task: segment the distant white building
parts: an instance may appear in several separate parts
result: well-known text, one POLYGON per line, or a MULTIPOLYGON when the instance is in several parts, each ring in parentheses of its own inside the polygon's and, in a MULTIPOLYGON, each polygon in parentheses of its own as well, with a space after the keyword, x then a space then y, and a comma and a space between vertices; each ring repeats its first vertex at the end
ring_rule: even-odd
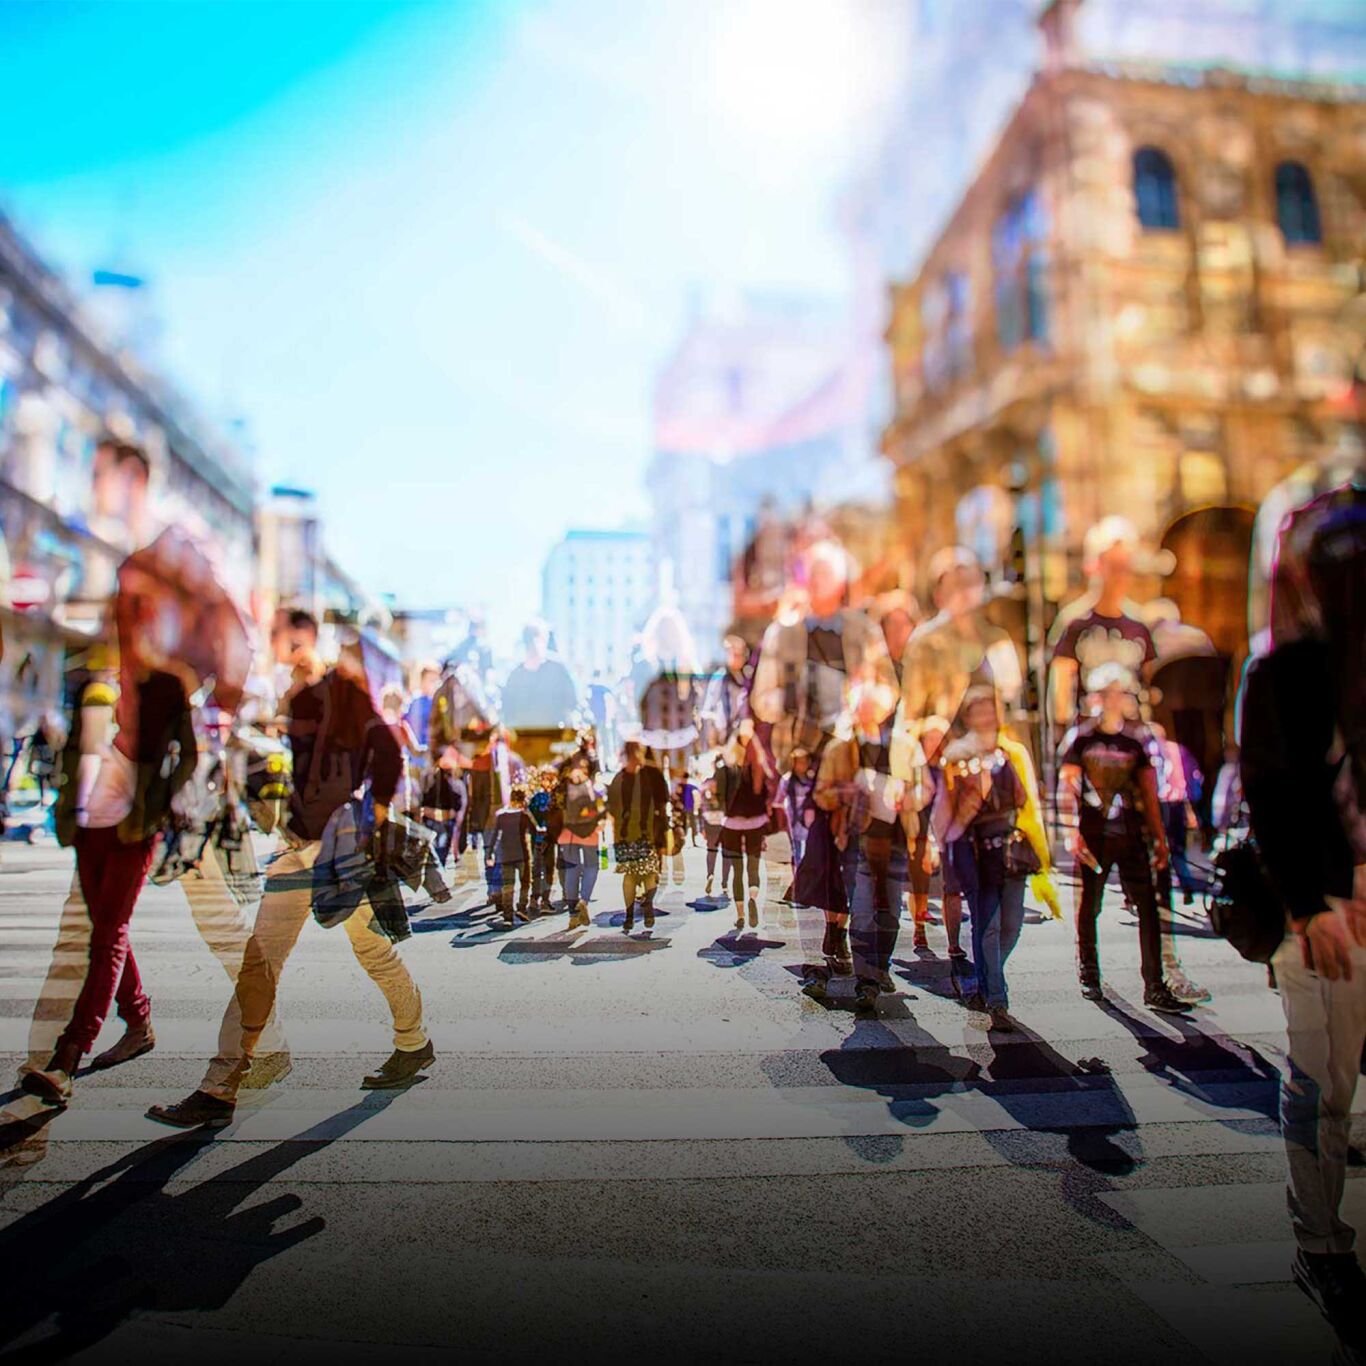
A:
POLYGON ((555 647, 582 685, 599 672, 614 681, 626 673, 630 666, 632 640, 658 598, 652 539, 645 531, 572 529, 550 551, 542 571, 542 613, 553 630, 555 647))

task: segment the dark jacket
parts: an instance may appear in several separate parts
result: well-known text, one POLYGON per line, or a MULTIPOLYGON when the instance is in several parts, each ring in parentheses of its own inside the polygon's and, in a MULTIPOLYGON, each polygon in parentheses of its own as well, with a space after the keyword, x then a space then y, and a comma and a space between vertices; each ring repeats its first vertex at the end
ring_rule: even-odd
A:
POLYGON ((290 698, 288 735, 293 761, 294 789, 291 796, 289 830, 301 840, 320 839, 330 817, 369 778, 374 802, 387 806, 391 802, 402 772, 402 753, 391 731, 375 709, 366 689, 332 670, 317 683, 303 687, 290 698))
POLYGON ((608 810, 613 822, 614 841, 618 843, 645 841, 656 849, 664 849, 668 832, 670 798, 666 779, 660 770, 650 765, 642 765, 633 775, 621 770, 614 776, 608 790, 608 810))
POLYGON ((1334 795, 1334 786, 1344 775, 1345 761, 1329 761, 1335 738, 1337 689, 1327 647, 1315 639, 1290 641, 1250 664, 1245 679, 1242 709, 1241 772, 1251 823, 1268 875, 1293 915, 1303 919, 1324 910, 1324 896, 1350 897, 1352 891, 1354 858, 1334 795))
POLYGON ((772 791, 764 772, 750 763, 734 764, 716 769, 718 801, 726 816, 738 818, 753 818, 767 815, 772 797, 772 791))

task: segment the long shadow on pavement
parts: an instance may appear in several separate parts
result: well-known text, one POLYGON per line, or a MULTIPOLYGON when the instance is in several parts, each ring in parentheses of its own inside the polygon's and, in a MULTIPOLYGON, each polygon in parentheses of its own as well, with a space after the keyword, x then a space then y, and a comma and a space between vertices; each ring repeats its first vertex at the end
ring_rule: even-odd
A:
POLYGON ((171 1194, 164 1188, 216 1141, 212 1131, 196 1130, 160 1138, 86 1178, 0 1232, 0 1263, 9 1268, 5 1307, 0 1310, 0 1342, 12 1342, 55 1317, 55 1331, 0 1356, 7 1363, 54 1363, 100 1342, 137 1311, 178 1312, 222 1309, 257 1267, 323 1231, 326 1221, 316 1216, 280 1229, 276 1221, 303 1209, 300 1197, 288 1194, 243 1209, 255 1195, 305 1157, 323 1150, 396 1101, 402 1091, 372 1093, 350 1108, 188 1190, 171 1194))
POLYGON ((767 949, 785 948, 786 941, 760 938, 754 932, 746 933, 734 931, 722 935, 710 944, 697 951, 697 957, 718 968, 731 969, 744 966, 753 962, 767 949))
MULTIPOLYGON (((1181 1037, 1173 1039, 1156 1026, 1126 1011, 1111 997, 1100 1004, 1104 1013, 1122 1025, 1145 1050, 1138 1060, 1147 1071, 1190 1098, 1217 1108, 1251 1109, 1274 1123, 1278 1118, 1280 1072, 1254 1048, 1205 1032, 1192 1019, 1175 1016, 1168 1018, 1181 1037)), ((1247 1121, 1221 1120, 1235 1127, 1246 1127, 1247 1121)), ((1255 1121, 1260 1132, 1265 1125, 1255 1121)))

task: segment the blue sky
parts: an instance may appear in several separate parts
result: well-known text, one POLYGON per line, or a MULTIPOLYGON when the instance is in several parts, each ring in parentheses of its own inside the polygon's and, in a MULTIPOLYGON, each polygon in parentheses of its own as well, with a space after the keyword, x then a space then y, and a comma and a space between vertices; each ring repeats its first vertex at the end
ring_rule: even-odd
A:
POLYGON ((679 328, 692 283, 796 285, 829 294, 844 288, 848 263, 835 225, 834 196, 876 126, 869 113, 892 79, 886 63, 897 2, 800 6, 772 0, 500 0, 496 3, 216 3, 8 2, 0 6, 0 47, 9 54, 0 106, 9 135, 0 148, 0 198, 37 245, 76 282, 109 261, 143 270, 165 324, 159 361, 212 411, 238 410, 251 421, 262 481, 297 480, 321 491, 332 549, 354 574, 414 605, 483 602, 508 632, 537 603, 539 562, 568 525, 609 525, 643 513, 651 380, 679 328))

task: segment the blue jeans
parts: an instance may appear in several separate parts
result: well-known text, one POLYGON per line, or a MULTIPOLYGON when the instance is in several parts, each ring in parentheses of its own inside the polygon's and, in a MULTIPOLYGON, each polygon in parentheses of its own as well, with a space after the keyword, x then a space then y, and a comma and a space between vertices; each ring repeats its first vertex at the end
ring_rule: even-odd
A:
POLYGON ((591 900, 599 871, 599 849, 595 846, 586 846, 563 842, 558 847, 563 890, 566 901, 573 904, 580 900, 587 902, 591 900))
POLYGON ((901 902, 909 881, 908 854, 903 844, 871 840, 866 836, 858 841, 859 847, 855 860, 854 892, 850 902, 850 942, 857 984, 878 986, 889 969, 899 930, 901 902))
POLYGON ((426 817, 422 823, 434 832, 435 837, 432 852, 438 866, 444 868, 449 859, 452 848, 455 842, 458 823, 458 816, 444 819, 435 817, 426 817))
POLYGON ((1008 994, 1004 972, 1006 961, 1018 942, 1023 922, 1026 878, 1008 878, 1004 882, 984 879, 968 897, 971 913, 970 927, 973 958, 978 988, 989 1008, 1008 1008, 1008 994))

